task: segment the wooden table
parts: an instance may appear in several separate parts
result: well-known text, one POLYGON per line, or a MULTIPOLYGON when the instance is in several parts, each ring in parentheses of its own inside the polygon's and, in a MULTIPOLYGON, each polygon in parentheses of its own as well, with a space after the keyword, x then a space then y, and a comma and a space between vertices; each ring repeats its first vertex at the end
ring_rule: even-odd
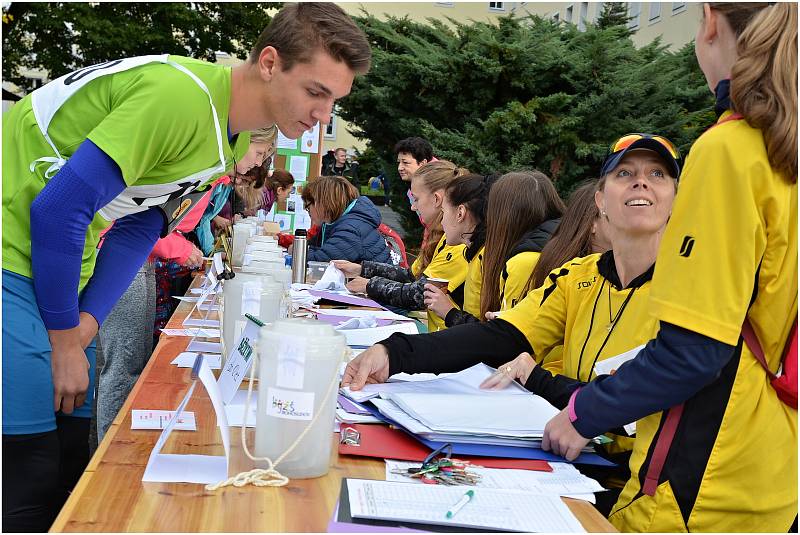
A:
MULTIPOLYGON (((50 532, 324 532, 339 496, 341 478, 385 479, 385 464, 381 459, 338 456, 334 434, 330 473, 315 479, 293 480, 283 488, 229 487, 213 492, 206 491, 201 484, 141 482, 141 479, 159 431, 131 430, 131 409, 157 409, 174 410, 187 391, 190 381, 190 370, 169 364, 187 345, 189 338, 162 336, 146 368, 51 528, 50 532)), ((225 455, 211 404, 205 389, 199 385, 185 409, 196 413, 197 432, 173 432, 161 452, 225 455)), ((564 498, 588 532, 614 532, 614 528, 587 502, 564 498)), ((230 475, 253 468, 242 449, 239 428, 231 428, 230 475)), ((178 329, 193 306, 183 301, 167 326, 178 329)), ((247 432, 250 451, 254 444, 253 430, 247 432)))

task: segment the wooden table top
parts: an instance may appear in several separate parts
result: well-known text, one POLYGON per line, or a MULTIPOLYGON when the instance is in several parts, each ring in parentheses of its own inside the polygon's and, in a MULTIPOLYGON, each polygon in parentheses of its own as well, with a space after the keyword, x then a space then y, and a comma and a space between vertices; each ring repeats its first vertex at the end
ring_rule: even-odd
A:
MULTIPOLYGON (((291 480, 287 487, 228 487, 210 493, 201 484, 141 482, 150 453, 161 432, 145 430, 131 430, 131 409, 174 410, 190 385, 190 369, 173 366, 169 363, 187 347, 189 337, 162 337, 144 371, 52 527, 50 532, 324 532, 338 500, 342 477, 384 480, 386 464, 380 459, 338 455, 336 445, 338 434, 334 434, 330 472, 321 478, 291 480)), ((204 388, 198 387, 185 409, 195 413, 197 424, 196 432, 174 431, 161 451, 165 453, 225 455, 211 403, 204 388)), ((592 532, 614 532, 614 527, 587 502, 563 498, 586 530, 592 532)), ((253 468, 242 449, 239 428, 231 428, 230 475, 253 468)), ((182 302, 168 324, 169 328, 180 328, 193 304, 182 302)), ((254 447, 254 429, 247 429, 249 450, 254 447)))

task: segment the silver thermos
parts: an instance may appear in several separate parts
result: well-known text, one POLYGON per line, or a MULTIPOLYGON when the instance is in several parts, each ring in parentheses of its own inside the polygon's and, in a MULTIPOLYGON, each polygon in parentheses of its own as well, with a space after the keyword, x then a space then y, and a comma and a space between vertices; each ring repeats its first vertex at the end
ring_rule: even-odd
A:
POLYGON ((306 279, 307 259, 307 231, 304 229, 296 229, 294 236, 292 259, 292 283, 305 283, 306 279))

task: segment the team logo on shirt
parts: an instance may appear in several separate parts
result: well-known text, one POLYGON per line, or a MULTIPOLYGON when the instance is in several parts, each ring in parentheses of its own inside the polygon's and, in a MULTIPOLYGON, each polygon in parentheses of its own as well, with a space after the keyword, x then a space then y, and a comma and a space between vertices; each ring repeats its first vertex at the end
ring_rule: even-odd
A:
POLYGON ((679 253, 680 256, 688 258, 691 255, 695 240, 693 237, 687 235, 684 237, 679 253))

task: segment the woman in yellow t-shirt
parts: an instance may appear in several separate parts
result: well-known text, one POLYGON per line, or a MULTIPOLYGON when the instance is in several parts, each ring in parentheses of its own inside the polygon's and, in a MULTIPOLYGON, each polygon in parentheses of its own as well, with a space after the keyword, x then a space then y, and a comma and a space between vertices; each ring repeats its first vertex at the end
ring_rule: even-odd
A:
MULTIPOLYGON (((463 302, 464 283, 467 272, 467 262, 463 255, 464 244, 447 245, 442 227, 442 201, 446 186, 458 177, 466 175, 469 171, 445 160, 439 160, 421 165, 411 178, 412 210, 417 212, 428 230, 428 240, 410 270, 387 264, 365 260, 360 264, 335 259, 334 264, 348 276, 354 278, 346 285, 350 291, 364 293, 380 303, 409 310, 421 310, 425 308, 423 297, 424 285, 430 277, 448 280, 448 291, 460 306, 463 302)), ((444 319, 428 309, 428 331, 434 332, 445 328, 444 319)))
POLYGON ((633 473, 609 519, 621 531, 657 531, 776 532, 797 531, 797 411, 780 400, 766 373, 741 334, 745 320, 752 328, 772 373, 777 372, 797 315, 797 3, 705 3, 695 45, 698 62, 717 98, 718 122, 694 143, 681 176, 681 191, 660 247, 649 303, 650 312, 659 325, 658 333, 634 359, 573 393, 568 408, 548 423, 542 445, 571 459, 592 436, 637 419, 637 436, 630 464, 633 473))

